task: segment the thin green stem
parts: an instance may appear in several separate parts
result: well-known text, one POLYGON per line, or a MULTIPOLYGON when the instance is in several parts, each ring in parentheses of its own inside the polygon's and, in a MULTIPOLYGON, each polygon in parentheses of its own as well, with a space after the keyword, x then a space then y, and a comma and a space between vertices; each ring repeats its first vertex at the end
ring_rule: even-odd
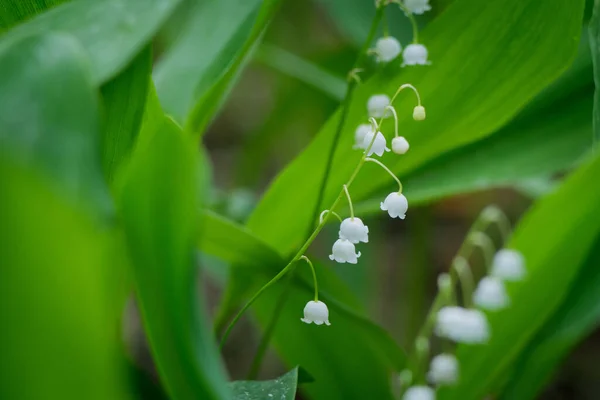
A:
POLYGON ((495 246, 491 239, 484 233, 480 231, 477 231, 472 233, 468 239, 472 242, 474 246, 480 248, 483 254, 485 262, 486 272, 490 270, 493 260, 495 252, 495 246))
POLYGON ((461 290, 463 299, 463 306, 469 309, 472 305, 472 296, 474 288, 474 282, 473 275, 468 262, 464 257, 459 256, 454 259, 451 269, 451 273, 454 272, 456 273, 458 280, 461 286, 461 290))
POLYGON ((324 219, 324 217, 326 221, 330 214, 331 214, 335 216, 339 219, 340 222, 342 222, 342 217, 341 219, 340 215, 333 211, 329 210, 325 210, 323 211, 322 211, 319 217, 319 223, 322 223, 324 219))
POLYGON ((418 26, 415 18, 413 13, 405 7, 403 3, 401 1, 397 0, 392 3, 396 3, 409 19, 412 25, 413 33, 413 42, 414 44, 418 43, 418 26))
POLYGON ((395 137, 397 137, 399 136, 398 129, 398 117, 395 108, 390 105, 384 109, 384 114, 386 109, 387 110, 391 111, 394 117, 395 125, 395 137))
POLYGON ((418 106, 421 106, 421 100, 420 95, 417 89, 411 84, 402 84, 397 90, 393 96, 390 101, 390 105, 392 105, 394 101, 400 93, 402 91, 407 88, 412 90, 415 94, 417 99, 418 106))
POLYGON ((496 224, 500 232, 502 239, 504 245, 509 239, 511 228, 511 224, 507 216, 501 209, 494 205, 490 205, 485 208, 482 212, 482 216, 491 223, 496 224))
POLYGON ((313 277, 315 294, 314 299, 315 302, 318 302, 318 286, 315 268, 314 267, 311 261, 304 255, 299 258, 305 260, 308 264, 310 266, 313 277))
POLYGON ((352 221, 354 218, 354 211, 352 202, 348 189, 347 185, 343 185, 343 189, 347 198, 350 210, 350 214, 352 221))
POLYGON ((397 176, 386 166, 381 162, 379 160, 372 158, 368 157, 364 160, 366 161, 375 163, 382 167, 394 180, 398 183, 399 187, 398 193, 402 193, 403 187, 401 182, 397 176))

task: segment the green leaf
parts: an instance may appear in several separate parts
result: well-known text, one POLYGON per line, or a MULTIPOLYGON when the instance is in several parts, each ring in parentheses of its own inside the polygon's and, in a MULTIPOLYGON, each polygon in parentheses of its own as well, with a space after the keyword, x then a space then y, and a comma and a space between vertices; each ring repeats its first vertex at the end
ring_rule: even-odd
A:
POLYGON ((21 0, 17 1, 11 0, 0 0, 0 31, 7 29, 20 22, 44 11, 49 8, 50 8, 70 0, 21 0))
POLYGON ((284 375, 276 379, 267 381, 235 381, 230 384, 233 394, 232 400, 266 400, 270 399, 295 400, 298 377, 298 368, 295 368, 284 375))
POLYGON ((600 323, 600 270, 598 266, 600 262, 600 235, 591 247, 592 251, 560 307, 555 311, 553 316, 530 342, 525 351, 521 354, 502 397, 506 399, 533 399, 552 375, 554 370, 573 348, 576 344, 590 334, 600 323))
POLYGON ((54 31, 59 31, 73 35, 81 44, 90 60, 91 73, 94 84, 98 85, 111 79, 135 57, 149 41, 180 0, 106 0, 104 1, 77 1, 60 5, 7 32, 0 40, 0 50, 27 36, 54 31))
POLYGON ((57 192, 46 178, 9 161, 3 148, 0 155, 0 221, 0 326, 0 352, 3 356, 0 371, 0 398, 17 400, 44 399, 78 400, 83 398, 98 400, 128 398, 118 355, 120 347, 117 337, 118 327, 110 308, 106 288, 106 273, 112 264, 107 255, 106 236, 97 229, 89 215, 85 214, 57 192))
POLYGON ((131 154, 140 129, 146 103, 146 96, 151 79, 152 57, 152 52, 149 46, 137 56, 128 67, 115 78, 102 87, 101 91, 105 108, 106 119, 102 139, 103 159, 103 169, 108 182, 112 182, 115 175, 124 162, 131 154))
POLYGON ((217 110, 233 81, 246 61, 252 49, 261 36, 281 0, 221 0, 203 1, 195 0, 188 11, 189 17, 178 39, 156 66, 154 77, 159 97, 166 111, 178 121, 185 122, 187 127, 192 130, 202 132, 217 110))
POLYGON ((198 234, 199 222, 197 208, 199 204, 198 153, 195 145, 171 119, 154 117, 146 117, 143 127, 149 131, 140 133, 140 139, 124 177, 120 203, 124 225, 133 265, 133 273, 145 327, 160 376, 170 396, 177 399, 224 399, 228 397, 223 368, 210 330, 207 325, 204 311, 196 294, 197 273, 194 246, 198 234), (156 121, 156 125, 147 124, 150 119, 156 121))
POLYGON ((592 16, 589 25, 589 32, 590 46, 594 67, 594 80, 596 87, 596 91, 594 99, 594 106, 593 123, 594 131, 593 136, 595 146, 599 140, 600 141, 600 67, 600 1, 595 1, 594 4, 592 16))
MULTIPOLYGON (((461 0, 453 3, 422 32, 421 41, 428 46, 433 65, 425 67, 402 68, 392 64, 357 89, 349 110, 349 116, 336 152, 322 208, 326 208, 332 203, 360 157, 360 153, 351 149, 356 125, 367 122, 366 105, 368 97, 376 93, 393 93, 402 83, 410 82, 418 88, 429 118, 419 123, 410 120, 415 98, 410 92, 400 97, 395 105, 398 111, 401 132, 411 144, 411 150, 401 158, 389 153, 382 160, 401 178, 443 154, 486 137, 502 126, 537 93, 559 75, 571 61, 575 53, 583 9, 583 1, 565 2, 558 0, 540 2, 532 0, 490 1, 483 8, 478 0, 461 0), (479 46, 482 37, 489 38, 484 49, 479 46), (556 26, 564 27, 564 31, 557 31, 556 26), (542 44, 537 37, 546 38, 542 44)), ((339 112, 330 120, 305 151, 278 176, 249 220, 249 227, 261 238, 286 253, 292 251, 302 241, 311 221, 326 157, 339 117, 339 112)), ((351 189, 353 200, 360 201, 389 184, 389 177, 374 165, 361 171, 351 189)), ((387 121, 382 130, 391 138, 393 124, 387 121)))
POLYGON ((12 154, 19 162, 39 168, 54 179, 60 187, 85 204, 92 203, 97 208, 106 212, 112 207, 101 169, 101 163, 98 149, 99 135, 98 100, 90 79, 89 68, 83 50, 73 37, 62 34, 53 33, 43 36, 31 37, 18 41, 0 53, 0 145, 12 154))
POLYGON ((600 186, 595 184, 600 173, 600 157, 584 166, 566 180, 559 190, 538 202, 519 224, 509 245, 522 253, 526 261, 528 273, 526 281, 506 284, 513 306, 500 312, 488 314, 492 340, 484 346, 459 346, 457 355, 461 366, 461 379, 457 387, 440 390, 438 399, 450 399, 473 400, 485 397, 509 370, 527 344, 557 310, 565 299, 600 231, 600 213, 596 212, 600 199, 600 186))

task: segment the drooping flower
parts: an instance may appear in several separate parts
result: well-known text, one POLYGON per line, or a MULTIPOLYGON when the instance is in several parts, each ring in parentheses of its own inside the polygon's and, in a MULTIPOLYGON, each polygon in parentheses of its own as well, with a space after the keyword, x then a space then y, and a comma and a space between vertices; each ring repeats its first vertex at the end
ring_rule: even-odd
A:
POLYGON ((408 208, 408 202, 405 196, 397 192, 391 192, 386 198, 380 205, 381 210, 388 211, 389 217, 404 219, 408 208))
POLYGON ((388 62, 396 58, 401 52, 402 48, 400 42, 396 38, 389 36, 383 37, 377 40, 375 47, 378 57, 378 61, 383 62, 388 62))
POLYGON ((339 263, 345 263, 356 264, 358 259, 361 254, 360 252, 356 253, 355 247, 353 243, 348 240, 344 239, 337 239, 332 248, 332 254, 328 256, 332 260, 334 260, 339 263))
POLYGON ((357 127, 357 128, 355 132, 355 143, 353 147, 355 149, 365 149, 365 147, 363 147, 364 143, 364 139, 367 133, 372 132, 372 126, 369 124, 362 124, 357 127))
POLYGON ((379 118, 384 117, 386 118, 392 115, 389 111, 384 109, 390 105, 390 99, 387 95, 383 94, 377 94, 379 95, 374 95, 369 98, 367 104, 368 113, 370 117, 379 118))
POLYGON ((444 353, 436 356, 431 360, 430 367, 428 374, 428 379, 432 384, 439 385, 450 385, 454 384, 458 381, 459 369, 458 359, 453 354, 444 353))
POLYGON ((368 234, 369 230, 367 226, 363 223, 361 219, 356 217, 352 218, 353 217, 344 219, 340 226, 339 234, 339 238, 347 240, 355 244, 361 242, 368 243, 368 234))
POLYGON ((526 276, 525 261, 523 255, 518 251, 510 249, 502 249, 496 253, 492 264, 491 275, 507 281, 520 281, 526 276))
POLYGON ((328 319, 329 313, 326 304, 320 301, 309 301, 306 305, 304 309, 304 318, 301 318, 301 321, 307 323, 307 324, 314 323, 317 325, 323 325, 321 324, 331 325, 328 319))
POLYGON ((438 336, 447 338, 460 343, 475 344, 488 342, 489 338, 489 326, 485 314, 478 310, 473 309, 469 309, 453 306, 448 306, 439 310, 437 317, 435 331, 438 336))
MULTIPOLYGON (((366 156, 371 156, 373 153, 381 157, 385 152, 389 152, 391 150, 387 146, 386 140, 384 136, 381 132, 377 132, 375 139, 366 156)), ((372 130, 368 132, 364 136, 362 148, 367 149, 373 140, 374 133, 372 130)))
POLYGON ((435 390, 427 386, 413 386, 408 388, 403 397, 403 400, 435 400, 435 390))
POLYGON ((417 121, 420 121, 425 120, 426 116, 426 111, 424 107, 420 105, 417 106, 416 105, 413 111, 413 119, 417 121))
POLYGON ((405 154, 409 149, 409 144, 407 140, 403 137, 399 136, 400 137, 395 137, 392 141, 392 151, 397 154, 405 154))
POLYGON ((420 15, 426 12, 427 11, 431 10, 431 6, 429 4, 429 0, 404 0, 404 4, 407 9, 412 13, 415 14, 420 15))
POLYGON ((428 56, 428 50, 424 45, 420 44, 410 44, 404 49, 403 54, 403 62, 402 66, 423 65, 429 65, 428 56))
POLYGON ((502 309, 509 305, 510 301, 505 289, 504 284, 501 279, 494 277, 488 276, 481 279, 473 295, 473 301, 475 305, 483 309, 494 311, 502 309))

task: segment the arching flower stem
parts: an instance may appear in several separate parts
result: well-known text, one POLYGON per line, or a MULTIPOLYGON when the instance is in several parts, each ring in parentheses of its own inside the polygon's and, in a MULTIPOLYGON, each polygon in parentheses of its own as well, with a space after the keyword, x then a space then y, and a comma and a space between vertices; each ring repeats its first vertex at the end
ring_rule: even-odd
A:
POLYGON ((354 217, 354 211, 352 201, 349 193, 348 188, 346 184, 344 184, 343 187, 343 189, 347 198, 348 203, 350 210, 350 217, 353 221, 354 217))
POLYGON ((418 26, 415 18, 413 13, 405 7, 403 3, 399 0, 391 0, 390 3, 393 3, 398 5, 399 7, 405 14, 410 21, 412 26, 413 34, 413 43, 416 44, 418 43, 418 26))
POLYGON ((338 218, 340 222, 342 222, 342 218, 336 212, 329 210, 323 210, 319 217, 319 223, 322 223, 324 218, 326 218, 330 215, 328 214, 332 214, 338 218))
POLYGON ((394 180, 398 183, 399 187, 398 193, 401 194, 403 189, 403 186, 401 182, 397 176, 387 167, 381 162, 379 160, 369 157, 368 156, 365 160, 369 162, 372 162, 377 164, 383 168, 394 180))
POLYGON ((314 297, 314 301, 317 302, 318 300, 318 286, 315 268, 314 267, 312 263, 309 259, 309 258, 304 255, 299 258, 306 261, 310 267, 313 277, 315 294, 314 297))

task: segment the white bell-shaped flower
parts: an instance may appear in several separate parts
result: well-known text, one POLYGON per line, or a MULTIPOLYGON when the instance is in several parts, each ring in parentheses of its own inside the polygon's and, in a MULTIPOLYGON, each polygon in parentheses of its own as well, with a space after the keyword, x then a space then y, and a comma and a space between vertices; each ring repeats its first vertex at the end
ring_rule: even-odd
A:
POLYGON ((389 36, 383 37, 377 40, 375 47, 379 62, 388 62, 396 58, 401 52, 402 48, 400 42, 396 38, 389 36))
POLYGON ((424 107, 420 105, 417 106, 416 105, 413 111, 413 119, 417 121, 421 121, 426 119, 426 111, 424 107))
POLYGON ((368 149, 372 140, 373 143, 368 152, 366 156, 371 156, 373 153, 381 157, 385 152, 389 152, 391 150, 387 146, 386 140, 384 136, 381 132, 377 132, 376 136, 372 130, 365 134, 363 141, 362 149, 368 149), (373 141, 374 135, 376 139, 373 141))
POLYGON ((523 255, 518 251, 510 249, 502 249, 496 253, 493 260, 491 272, 491 275, 507 281, 520 281, 526 276, 525 261, 523 255))
POLYGON ((386 107, 390 105, 390 99, 387 95, 383 94, 377 94, 379 95, 374 95, 369 98, 367 104, 368 113, 370 117, 379 118, 384 117, 386 118, 391 116, 391 112, 389 110, 385 110, 386 107))
POLYGON ((420 44, 410 44, 404 49, 403 54, 403 62, 402 66, 422 65, 429 65, 428 56, 428 50, 424 45, 420 44))
POLYGON ((307 323, 307 324, 314 323, 317 325, 327 324, 329 327, 330 323, 328 319, 329 313, 326 304, 320 301, 309 301, 306 305, 304 309, 304 318, 301 318, 301 321, 307 323))
POLYGON ((412 13, 415 14, 420 15, 426 12, 427 11, 431 10, 431 6, 429 4, 429 0, 404 0, 404 4, 407 9, 412 13))
POLYGON ((413 386, 408 388, 403 397, 403 400, 435 400, 435 390, 427 386, 413 386))
POLYGON ((407 140, 403 137, 399 136, 401 137, 395 137, 392 141, 392 151, 397 154, 405 154, 409 149, 409 144, 407 140))
POLYGON ((339 238, 347 240, 355 244, 361 242, 368 243, 368 234, 369 230, 367 226, 363 223, 361 219, 356 217, 352 218, 353 217, 344 219, 340 226, 339 234, 339 238))
POLYGON ((372 132, 372 126, 369 124, 362 124, 357 127, 357 128, 355 132, 355 143, 353 147, 355 149, 365 149, 364 144, 364 139, 367 134, 367 133, 372 132))
POLYGON ((436 323, 435 331, 438 336, 447 338, 460 343, 475 344, 488 342, 489 338, 489 326, 485 314, 478 310, 464 308, 453 306, 449 306, 441 309, 438 313, 436 323))
POLYGON ((502 309, 508 306, 510 302, 510 300, 507 294, 503 281, 501 279, 494 277, 488 276, 481 279, 473 295, 473 301, 475 305, 483 309, 494 311, 502 309))
POLYGON ((408 208, 408 202, 405 196, 397 192, 391 192, 386 198, 380 205, 381 210, 387 211, 391 218, 397 218, 404 219, 408 208))
POLYGON ((452 354, 443 353, 436 356, 431 360, 430 367, 428 374, 428 380, 435 385, 453 385, 458 381, 459 369, 458 359, 452 354))
POLYGON ((357 259, 361 256, 361 252, 356 253, 355 247, 353 243, 348 240, 344 239, 338 239, 334 244, 332 248, 332 254, 328 256, 332 260, 334 260, 339 263, 346 263, 355 264, 357 263, 357 259))

